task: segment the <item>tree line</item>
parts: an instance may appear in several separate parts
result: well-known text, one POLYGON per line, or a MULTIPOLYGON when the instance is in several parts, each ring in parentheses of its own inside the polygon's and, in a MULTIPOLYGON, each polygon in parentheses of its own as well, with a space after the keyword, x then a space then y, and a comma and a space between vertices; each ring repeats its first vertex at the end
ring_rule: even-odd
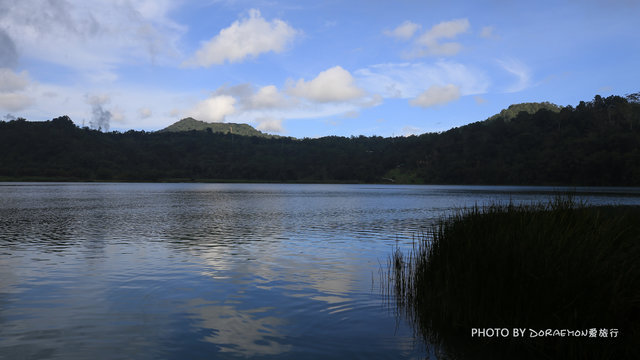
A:
POLYGON ((32 122, 21 119, 0 123, 0 180, 122 181, 225 181, 334 182, 452 184, 569 185, 640 186, 640 93, 627 95, 603 97, 596 95, 593 100, 580 102, 576 107, 554 107, 547 103, 514 105, 505 112, 485 120, 439 133, 428 133, 417 136, 384 138, 376 136, 304 138, 244 136, 207 130, 199 131, 154 132, 134 131, 104 133, 93 129, 77 127, 67 115, 43 122, 32 122))

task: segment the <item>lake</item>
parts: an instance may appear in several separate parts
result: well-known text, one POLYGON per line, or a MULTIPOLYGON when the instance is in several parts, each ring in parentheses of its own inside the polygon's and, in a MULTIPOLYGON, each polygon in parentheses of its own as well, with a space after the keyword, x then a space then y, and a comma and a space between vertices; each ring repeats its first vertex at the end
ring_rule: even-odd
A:
POLYGON ((454 186, 241 184, 40 183, 0 183, 0 359, 224 359, 247 358, 309 359, 414 359, 424 357, 424 348, 414 342, 410 326, 394 316, 380 290, 379 272, 395 245, 406 248, 438 217, 461 207, 498 201, 528 202, 545 201, 566 190, 593 204, 640 204, 640 188, 577 188, 454 186))

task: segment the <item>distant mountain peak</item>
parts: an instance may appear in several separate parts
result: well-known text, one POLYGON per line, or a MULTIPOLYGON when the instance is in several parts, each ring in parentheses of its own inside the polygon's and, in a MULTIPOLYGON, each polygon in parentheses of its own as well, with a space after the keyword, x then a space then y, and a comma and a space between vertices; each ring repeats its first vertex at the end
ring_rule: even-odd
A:
POLYGON ((247 124, 235 123, 210 123, 198 120, 191 117, 187 117, 182 119, 171 125, 157 132, 174 132, 197 131, 206 131, 209 129, 215 133, 230 133, 242 136, 247 136, 268 137, 270 138, 278 136, 264 133, 247 124))
POLYGON ((546 110, 554 112, 560 112, 562 107, 552 103, 548 102, 528 102, 526 103, 512 104, 506 109, 501 110, 501 112, 490 117, 486 120, 492 121, 500 118, 505 121, 509 121, 517 117, 520 112, 525 112, 530 114, 534 114, 540 110, 546 110))

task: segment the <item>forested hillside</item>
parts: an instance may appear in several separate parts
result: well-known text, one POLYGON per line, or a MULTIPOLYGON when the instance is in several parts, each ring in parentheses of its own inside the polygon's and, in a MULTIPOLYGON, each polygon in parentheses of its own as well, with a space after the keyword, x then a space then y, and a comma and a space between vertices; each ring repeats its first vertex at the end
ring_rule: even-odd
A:
POLYGON ((378 137, 326 137, 315 139, 272 138, 205 131, 146 132, 136 131, 104 133, 86 128, 79 128, 66 116, 43 122, 30 122, 23 119, 0 123, 0 179, 11 180, 230 181, 343 182, 373 182, 469 184, 610 185, 640 185, 640 103, 638 93, 626 96, 596 97, 590 101, 556 110, 543 107, 532 113, 521 111, 514 116, 499 114, 489 119, 439 133, 429 133, 418 136, 386 138, 378 137))
POLYGON ((189 131, 193 130, 200 131, 209 131, 219 133, 231 133, 236 135, 265 137, 272 138, 278 136, 263 133, 257 130, 248 124, 226 123, 209 123, 188 117, 181 120, 159 131, 160 132, 170 132, 189 131))

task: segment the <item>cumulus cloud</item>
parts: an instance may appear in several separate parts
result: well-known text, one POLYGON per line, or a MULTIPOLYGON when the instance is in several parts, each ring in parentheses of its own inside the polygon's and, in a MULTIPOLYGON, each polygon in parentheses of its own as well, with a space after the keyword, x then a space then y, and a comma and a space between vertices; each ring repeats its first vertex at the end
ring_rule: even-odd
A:
POLYGON ((387 30, 383 33, 388 36, 403 40, 408 40, 419 30, 421 26, 417 24, 410 21, 405 21, 400 25, 393 30, 387 30))
POLYGON ((225 85, 220 87, 213 92, 213 96, 227 95, 233 97, 236 101, 236 109, 240 111, 261 110, 265 110, 282 108, 286 108, 292 105, 292 101, 281 93, 275 85, 269 85, 258 88, 250 83, 229 86, 225 85))
POLYGON ((214 95, 209 98, 199 102, 188 112, 188 115, 198 120, 209 122, 224 122, 226 116, 233 114, 236 110, 235 106, 236 100, 233 96, 227 95, 214 95))
POLYGON ((0 68, 0 92, 9 92, 18 91, 26 89, 30 81, 27 72, 23 71, 19 73, 15 73, 15 72, 8 68, 0 68))
POLYGON ((365 93, 362 89, 356 86, 353 76, 346 70, 339 66, 336 66, 327 70, 323 71, 315 78, 309 81, 301 79, 294 84, 290 83, 288 93, 295 96, 316 102, 324 103, 329 102, 339 102, 351 100, 362 97, 365 93))
POLYGON ((9 111, 14 111, 12 112, 23 110, 32 104, 33 100, 28 96, 23 94, 15 93, 0 93, 0 108, 9 111))
POLYGON ((29 95, 25 94, 25 91, 31 83, 27 72, 24 71, 17 73, 8 68, 0 68, 0 108, 9 111, 18 111, 23 110, 33 104, 33 100, 29 95))
POLYGON ((247 107, 252 109, 256 109, 275 108, 285 105, 286 100, 283 96, 274 85, 269 85, 261 88, 254 94, 249 97, 247 101, 247 107))
POLYGON ((460 34, 467 32, 470 26, 468 19, 456 19, 458 20, 445 21, 433 26, 433 27, 421 35, 416 41, 418 48, 413 54, 413 56, 419 56, 442 55, 448 56, 457 54, 462 48, 462 44, 455 42, 442 42, 442 40, 453 39, 460 34))
POLYGON ((432 85, 425 91, 415 98, 409 101, 410 105, 417 106, 425 108, 444 104, 456 100, 460 97, 460 89, 456 86, 452 84, 442 86, 432 85))
POLYGON ((444 86, 448 84, 454 84, 460 89, 461 95, 472 95, 486 93, 490 82, 483 71, 461 64, 449 61, 439 61, 433 64, 425 63, 392 63, 372 65, 354 72, 358 84, 369 92, 379 94, 386 98, 412 98, 417 96, 424 90, 425 86, 435 85, 444 86))
POLYGON ((531 78, 531 71, 526 65, 519 61, 514 59, 506 59, 504 60, 497 60, 498 64, 507 72, 511 74, 517 78, 517 81, 506 89, 505 92, 510 93, 522 91, 530 86, 531 78))
POLYGON ((283 51, 287 45, 291 43, 299 32, 283 21, 279 19, 268 21, 263 18, 258 10, 252 9, 249 13, 249 17, 235 22, 230 26, 222 30, 210 40, 203 43, 192 58, 183 63, 187 66, 200 66, 205 67, 222 64, 226 62, 232 63, 241 61, 248 57, 272 51, 277 53, 283 51))
POLYGON ((256 121, 258 124, 256 128, 261 131, 281 133, 284 132, 284 128, 282 124, 282 119, 275 118, 269 117, 257 118, 256 121))
POLYGON ((259 130, 281 133, 285 132, 283 122, 287 119, 300 119, 319 118, 347 114, 353 115, 363 108, 379 105, 382 101, 382 97, 378 95, 366 95, 364 91, 355 86, 353 77, 344 69, 336 67, 319 74, 316 78, 309 81, 301 80, 297 82, 290 80, 285 86, 286 90, 282 91, 276 85, 268 85, 259 87, 248 83, 230 86, 226 85, 219 88, 212 92, 211 98, 201 102, 191 107, 191 111, 184 113, 204 121, 204 116, 210 116, 209 121, 222 121, 244 123, 254 123, 259 130))

